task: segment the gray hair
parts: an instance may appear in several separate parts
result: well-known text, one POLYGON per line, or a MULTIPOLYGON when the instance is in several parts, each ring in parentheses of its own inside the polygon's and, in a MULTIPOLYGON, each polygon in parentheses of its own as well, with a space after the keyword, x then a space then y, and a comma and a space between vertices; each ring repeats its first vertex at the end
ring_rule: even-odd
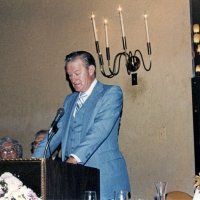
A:
POLYGON ((21 144, 16 140, 10 137, 6 136, 7 137, 0 138, 0 151, 3 150, 3 146, 5 143, 9 143, 13 144, 13 145, 16 150, 17 159, 18 158, 22 158, 23 154, 23 149, 21 144))

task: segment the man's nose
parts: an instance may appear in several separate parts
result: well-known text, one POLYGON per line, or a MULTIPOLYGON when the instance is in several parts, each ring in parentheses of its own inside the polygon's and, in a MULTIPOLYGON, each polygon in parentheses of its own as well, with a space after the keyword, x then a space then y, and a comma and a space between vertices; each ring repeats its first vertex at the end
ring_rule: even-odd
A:
POLYGON ((73 75, 71 78, 71 80, 72 84, 76 83, 77 79, 76 76, 73 75))

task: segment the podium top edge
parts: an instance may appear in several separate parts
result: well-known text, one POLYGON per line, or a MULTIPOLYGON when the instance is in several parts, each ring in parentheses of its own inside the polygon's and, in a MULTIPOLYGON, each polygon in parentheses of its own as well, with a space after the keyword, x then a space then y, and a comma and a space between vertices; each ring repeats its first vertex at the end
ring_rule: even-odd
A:
POLYGON ((15 159, 0 159, 0 163, 2 161, 43 161, 48 159, 44 158, 17 158, 15 159))

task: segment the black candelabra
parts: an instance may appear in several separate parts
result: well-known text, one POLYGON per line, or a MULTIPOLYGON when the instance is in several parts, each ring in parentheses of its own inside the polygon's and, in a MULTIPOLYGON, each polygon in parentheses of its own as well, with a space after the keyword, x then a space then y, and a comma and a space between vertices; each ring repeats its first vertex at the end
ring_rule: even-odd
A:
POLYGON ((122 35, 122 41, 123 51, 118 53, 114 56, 114 59, 113 66, 111 66, 110 53, 110 49, 108 43, 108 35, 107 24, 107 20, 104 20, 105 33, 106 45, 106 57, 108 64, 108 69, 106 73, 106 69, 105 71, 103 56, 100 50, 100 47, 97 35, 97 32, 94 18, 95 18, 93 12, 91 17, 93 28, 95 41, 96 51, 98 55, 99 62, 102 75, 108 78, 112 78, 117 75, 118 75, 120 70, 122 56, 125 60, 125 64, 128 75, 132 75, 132 85, 137 85, 137 75, 136 71, 140 68, 141 62, 146 72, 147 71, 150 71, 152 63, 151 58, 151 53, 152 55, 151 48, 151 44, 149 40, 148 26, 147 21, 147 16, 146 14, 144 15, 145 23, 147 38, 147 51, 149 58, 149 64, 148 68, 145 64, 144 59, 142 53, 139 49, 137 49, 133 52, 127 50, 127 46, 126 37, 124 31, 122 12, 121 8, 119 7, 118 11, 119 11, 122 35))

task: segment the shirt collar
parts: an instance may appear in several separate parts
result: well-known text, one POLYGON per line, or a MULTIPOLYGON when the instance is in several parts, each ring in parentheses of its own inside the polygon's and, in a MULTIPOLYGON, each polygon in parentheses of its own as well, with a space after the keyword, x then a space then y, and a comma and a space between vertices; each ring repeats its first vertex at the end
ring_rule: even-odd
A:
POLYGON ((94 88, 97 83, 97 79, 94 79, 94 80, 87 91, 83 93, 87 94, 87 96, 91 96, 90 95, 92 92, 94 88))

